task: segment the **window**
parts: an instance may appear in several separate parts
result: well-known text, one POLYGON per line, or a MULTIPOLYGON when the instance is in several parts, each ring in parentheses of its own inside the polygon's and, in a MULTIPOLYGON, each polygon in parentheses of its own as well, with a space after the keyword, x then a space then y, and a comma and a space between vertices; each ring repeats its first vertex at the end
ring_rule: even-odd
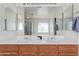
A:
POLYGON ((48 27, 49 26, 48 23, 38 23, 38 33, 48 33, 49 32, 48 27))
POLYGON ((20 30, 24 29, 23 28, 22 23, 19 23, 18 28, 20 30))

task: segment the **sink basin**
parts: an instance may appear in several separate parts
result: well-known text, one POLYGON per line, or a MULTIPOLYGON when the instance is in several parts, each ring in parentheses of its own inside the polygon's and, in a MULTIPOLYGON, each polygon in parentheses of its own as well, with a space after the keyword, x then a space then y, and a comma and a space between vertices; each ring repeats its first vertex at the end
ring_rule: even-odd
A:
POLYGON ((49 36, 49 40, 48 38, 47 42, 60 42, 64 41, 64 36, 49 36))
POLYGON ((30 36, 17 36, 16 39, 18 42, 24 42, 30 40, 30 36))
POLYGON ((17 38, 17 42, 24 42, 29 43, 30 42, 34 43, 35 41, 35 43, 43 41, 41 40, 36 36, 18 36, 17 38))
POLYGON ((63 42, 64 41, 64 37, 62 36, 44 36, 43 35, 42 40, 39 40, 41 39, 36 36, 32 36, 34 35, 30 36, 21 36, 17 37, 17 42, 32 43, 52 43, 59 42, 63 42))
POLYGON ((31 42, 41 42, 43 40, 39 40, 41 39, 36 36, 31 36, 31 42))

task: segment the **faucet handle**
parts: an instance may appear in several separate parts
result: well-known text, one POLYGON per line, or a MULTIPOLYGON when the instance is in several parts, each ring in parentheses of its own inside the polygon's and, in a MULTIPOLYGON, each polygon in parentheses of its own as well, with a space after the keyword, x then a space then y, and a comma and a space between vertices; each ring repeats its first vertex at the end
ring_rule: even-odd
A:
POLYGON ((49 38, 52 40, 53 40, 56 38, 54 37, 49 38))
POLYGON ((39 40, 42 40, 42 36, 38 36, 37 37, 41 39, 39 40))
POLYGON ((28 40, 30 38, 26 37, 25 36, 24 40, 28 40))

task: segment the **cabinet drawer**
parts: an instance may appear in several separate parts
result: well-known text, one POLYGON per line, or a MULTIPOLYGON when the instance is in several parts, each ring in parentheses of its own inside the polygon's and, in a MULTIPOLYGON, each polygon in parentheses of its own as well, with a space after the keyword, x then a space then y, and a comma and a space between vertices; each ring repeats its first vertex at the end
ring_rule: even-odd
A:
POLYGON ((39 51, 37 47, 38 46, 32 45, 22 45, 21 44, 20 49, 19 51, 20 55, 25 56, 33 56, 37 55, 38 51, 39 51))
POLYGON ((18 56, 18 53, 16 52, 0 52, 0 56, 18 56))
POLYGON ((0 52, 5 51, 18 51, 18 46, 16 45, 0 45, 0 52))
POLYGON ((20 47, 20 51, 29 52, 36 52, 37 50, 37 46, 31 45, 21 45, 20 47))
POLYGON ((48 45, 50 46, 47 45, 45 46, 40 46, 40 52, 58 52, 58 46, 52 46, 48 45))
POLYGON ((77 52, 78 50, 77 51, 77 46, 73 45, 70 46, 66 45, 62 45, 64 46, 59 46, 59 52, 77 52))
POLYGON ((38 55, 45 56, 57 56, 58 54, 58 46, 53 46, 47 45, 45 46, 40 46, 40 54, 38 55))

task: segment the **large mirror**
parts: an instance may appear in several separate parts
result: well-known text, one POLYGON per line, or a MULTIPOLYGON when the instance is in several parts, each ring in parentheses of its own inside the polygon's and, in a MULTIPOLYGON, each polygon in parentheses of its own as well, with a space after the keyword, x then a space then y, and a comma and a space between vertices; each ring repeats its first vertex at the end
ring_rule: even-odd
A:
POLYGON ((63 30, 72 31, 72 26, 73 16, 73 12, 72 8, 73 10, 73 5, 72 4, 68 6, 69 7, 65 9, 62 16, 63 16, 63 30))
POLYGON ((50 6, 40 6, 42 5, 38 6, 27 6, 29 7, 22 5, 24 6, 19 6, 19 4, 16 4, 16 7, 14 4, 9 6, 6 4, 5 3, 6 7, 0 7, 0 21, 1 19, 0 24, 1 24, 0 26, 0 30, 11 31, 11 30, 13 31, 17 31, 17 32, 19 31, 26 35, 37 35, 41 34, 46 35, 57 35, 57 34, 62 32, 63 31, 72 31, 72 24, 73 12, 73 8, 72 4, 66 4, 62 3, 64 4, 57 4, 50 6))
POLYGON ((55 35, 58 33, 61 33, 61 31, 68 30, 66 31, 72 30, 72 4, 65 4, 68 6, 66 8, 62 8, 62 6, 58 6, 48 7, 44 6, 36 7, 25 7, 24 10, 25 24, 25 30, 24 31, 25 35, 40 34, 55 35))
MULTIPOLYGON (((37 35, 37 34, 43 34, 43 35, 53 35, 56 34, 56 31, 54 30, 54 27, 56 27, 55 25, 57 25, 57 28, 58 28, 58 25, 56 23, 57 22, 57 14, 58 14, 58 9, 59 9, 59 7, 46 7, 46 6, 40 6, 40 7, 26 7, 24 8, 24 17, 25 17, 25 21, 24 21, 25 23, 24 24, 26 25, 24 26, 24 33, 25 35, 37 35)), ((58 30, 58 29, 57 30, 58 30)))
POLYGON ((19 31, 23 33, 24 33, 24 7, 20 6, 19 7, 17 3, 17 5, 15 4, 10 4, 4 3, 6 4, 0 4, 0 31, 17 31, 18 32, 19 31))
POLYGON ((5 25, 5 30, 9 31, 12 30, 16 30, 16 22, 17 18, 16 17, 16 13, 12 8, 8 7, 6 7, 5 10, 5 17, 4 21, 5 25))
POLYGON ((59 9, 59 11, 57 19, 57 23, 59 26, 59 30, 57 32, 58 35, 63 35, 68 32, 71 32, 72 30, 72 26, 73 14, 73 5, 71 4, 66 4, 62 5, 65 7, 59 9))

